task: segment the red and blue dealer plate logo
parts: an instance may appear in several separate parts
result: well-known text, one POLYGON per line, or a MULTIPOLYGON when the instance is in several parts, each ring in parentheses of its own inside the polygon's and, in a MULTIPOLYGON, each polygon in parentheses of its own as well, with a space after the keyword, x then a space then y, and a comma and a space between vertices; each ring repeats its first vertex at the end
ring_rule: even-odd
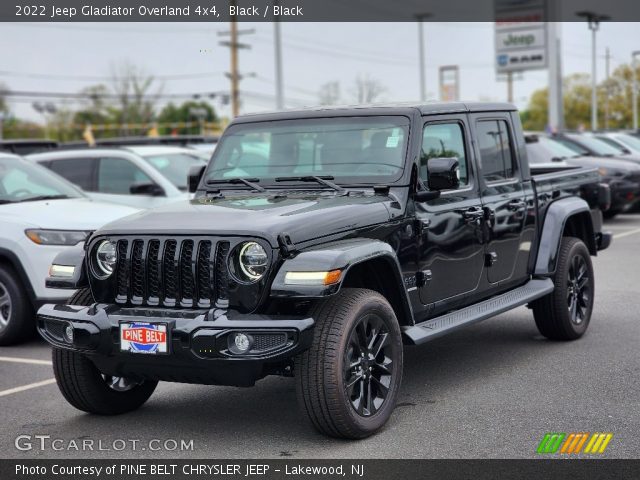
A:
POLYGON ((167 353, 168 349, 167 332, 167 324, 157 324, 142 322, 133 322, 129 323, 120 323, 120 338, 121 350, 135 353, 150 354, 167 353))

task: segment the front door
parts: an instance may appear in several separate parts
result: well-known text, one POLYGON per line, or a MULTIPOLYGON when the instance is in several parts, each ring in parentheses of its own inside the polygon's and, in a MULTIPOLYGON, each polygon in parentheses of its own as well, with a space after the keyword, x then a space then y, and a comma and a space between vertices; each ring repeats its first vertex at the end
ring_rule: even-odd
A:
POLYGON ((421 155, 419 166, 420 181, 427 182, 427 162, 429 158, 442 157, 456 157, 459 162, 459 189, 443 191, 438 199, 416 203, 415 210, 421 233, 419 237, 420 270, 419 274, 420 298, 431 315, 461 303, 478 289, 483 275, 484 253, 482 229, 483 211, 472 160, 473 155, 470 142, 466 115, 453 115, 449 117, 438 116, 438 121, 430 122, 427 117, 424 125, 421 155))
POLYGON ((485 245, 487 280, 490 285, 502 282, 506 284, 519 282, 526 279, 528 262, 533 233, 534 206, 530 180, 525 178, 521 169, 509 112, 472 115, 476 133, 481 192, 485 215, 488 238, 485 245))

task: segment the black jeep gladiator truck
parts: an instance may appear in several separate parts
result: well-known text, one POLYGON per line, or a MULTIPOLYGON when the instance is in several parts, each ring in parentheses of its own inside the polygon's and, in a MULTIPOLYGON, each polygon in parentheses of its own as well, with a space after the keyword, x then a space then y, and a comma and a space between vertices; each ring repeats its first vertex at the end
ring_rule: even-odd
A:
POLYGON ((68 305, 44 305, 38 312, 39 333, 53 346, 53 367, 60 390, 69 403, 83 411, 106 415, 128 412, 144 404, 160 380, 217 385, 250 386, 267 375, 294 376, 299 400, 317 430, 334 437, 364 438, 383 426, 396 406, 403 370, 403 344, 416 345, 522 305, 530 305, 539 331, 551 340, 575 340, 584 334, 589 324, 594 302, 594 273, 590 257, 609 245, 612 235, 602 231, 599 205, 607 200, 595 169, 574 168, 538 175, 530 174, 518 111, 512 105, 488 103, 436 103, 424 105, 328 108, 242 116, 230 123, 208 165, 190 173, 189 184, 196 198, 126 217, 95 232, 73 253, 62 254, 53 263, 47 285, 77 290, 68 305))

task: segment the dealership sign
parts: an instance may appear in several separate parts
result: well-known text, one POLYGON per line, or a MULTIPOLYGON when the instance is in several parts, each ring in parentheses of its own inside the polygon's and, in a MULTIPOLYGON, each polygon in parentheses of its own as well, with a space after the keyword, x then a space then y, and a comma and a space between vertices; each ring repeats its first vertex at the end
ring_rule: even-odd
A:
POLYGON ((544 0, 495 0, 495 61, 497 74, 503 73, 546 68, 548 56, 547 49, 547 34, 545 20, 546 5, 544 0))

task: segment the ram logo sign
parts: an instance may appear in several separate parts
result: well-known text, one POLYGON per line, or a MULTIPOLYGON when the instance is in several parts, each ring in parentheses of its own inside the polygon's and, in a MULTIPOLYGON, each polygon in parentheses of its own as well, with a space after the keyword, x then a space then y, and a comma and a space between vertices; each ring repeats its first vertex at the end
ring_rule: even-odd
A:
POLYGON ((611 433, 589 433, 581 432, 579 433, 546 433, 539 445, 536 451, 539 454, 603 454, 614 435, 611 433))

